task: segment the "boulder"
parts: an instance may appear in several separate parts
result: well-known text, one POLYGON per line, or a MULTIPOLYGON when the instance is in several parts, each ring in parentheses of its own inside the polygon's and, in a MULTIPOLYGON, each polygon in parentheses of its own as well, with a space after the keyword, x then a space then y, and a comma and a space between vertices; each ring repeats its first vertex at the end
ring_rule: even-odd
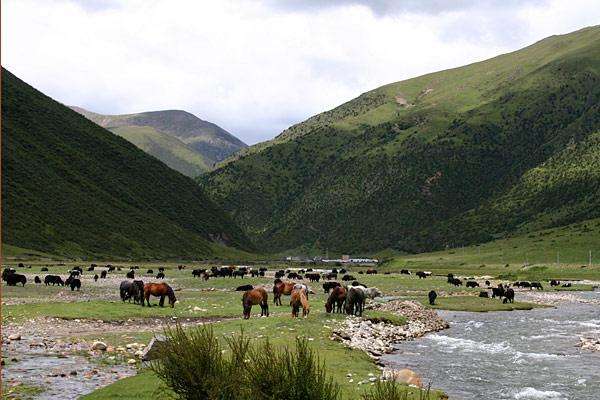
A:
POLYGON ((92 344, 91 349, 92 350, 97 350, 104 351, 107 349, 107 345, 103 342, 99 341, 96 341, 92 344))
POLYGON ((386 380, 393 380, 397 382, 403 383, 421 388, 422 386, 422 381, 419 375, 413 371, 409 369, 403 369, 399 370, 391 369, 387 369, 383 371, 382 378, 386 380))
POLYGON ((167 342, 167 337, 160 335, 152 338, 148 345, 144 349, 140 356, 143 361, 150 361, 159 358, 160 348, 162 346, 167 342))

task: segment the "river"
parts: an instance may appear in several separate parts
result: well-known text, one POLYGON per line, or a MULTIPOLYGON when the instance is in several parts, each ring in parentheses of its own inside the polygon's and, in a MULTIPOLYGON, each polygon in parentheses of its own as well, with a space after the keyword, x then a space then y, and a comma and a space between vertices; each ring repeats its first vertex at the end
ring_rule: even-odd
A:
MULTIPOLYGON (((441 311, 440 315, 450 323, 450 328, 398 346, 398 351, 385 357, 382 361, 394 368, 409 368, 419 373, 431 386, 445 391, 451 399, 496 399, 537 400, 541 399, 560 400, 600 400, 600 353, 593 353, 576 347, 580 334, 593 331, 600 332, 600 304, 562 303, 555 308, 543 308, 525 311, 479 313, 441 311)), ((573 292, 578 297, 588 300, 600 300, 600 292, 573 292)))

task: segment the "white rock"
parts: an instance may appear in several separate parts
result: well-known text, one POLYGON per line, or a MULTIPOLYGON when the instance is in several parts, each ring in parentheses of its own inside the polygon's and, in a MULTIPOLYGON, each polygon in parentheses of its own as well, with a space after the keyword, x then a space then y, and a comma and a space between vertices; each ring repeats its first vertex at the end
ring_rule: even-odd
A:
POLYGON ((16 341, 21 340, 21 334, 17 333, 15 334, 11 334, 13 335, 8 336, 8 339, 12 341, 16 341))
POLYGON ((103 342, 99 341, 96 341, 92 344, 91 349, 92 350, 97 350, 104 351, 107 349, 107 345, 103 342))

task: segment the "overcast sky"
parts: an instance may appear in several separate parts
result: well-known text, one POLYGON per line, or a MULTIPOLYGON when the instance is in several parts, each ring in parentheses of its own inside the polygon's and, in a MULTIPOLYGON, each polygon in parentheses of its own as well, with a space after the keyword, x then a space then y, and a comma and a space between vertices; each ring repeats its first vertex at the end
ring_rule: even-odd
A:
POLYGON ((241 1, 61 0, 2 0, 2 65, 30 84, 65 104, 78 105, 99 113, 114 114, 166 109, 183 109, 221 126, 250 144, 272 138, 285 128, 384 84, 484 59, 525 46, 550 35, 564 33, 600 23, 598 0, 488 0, 375 0, 241 1))

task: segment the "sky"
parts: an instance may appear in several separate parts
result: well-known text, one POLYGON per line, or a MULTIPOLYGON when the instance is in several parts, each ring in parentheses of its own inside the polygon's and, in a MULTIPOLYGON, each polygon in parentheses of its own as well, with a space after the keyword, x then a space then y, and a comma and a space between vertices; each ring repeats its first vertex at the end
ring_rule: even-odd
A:
POLYGON ((64 104, 77 105, 98 113, 117 114, 168 109, 182 109, 221 126, 247 143, 252 144, 272 138, 291 125, 336 106, 376 87, 431 72, 463 65, 515 50, 554 34, 562 34, 600 23, 598 0, 336 0, 195 1, 162 0, 3 0, 1 22, 2 65, 28 83, 64 104))

